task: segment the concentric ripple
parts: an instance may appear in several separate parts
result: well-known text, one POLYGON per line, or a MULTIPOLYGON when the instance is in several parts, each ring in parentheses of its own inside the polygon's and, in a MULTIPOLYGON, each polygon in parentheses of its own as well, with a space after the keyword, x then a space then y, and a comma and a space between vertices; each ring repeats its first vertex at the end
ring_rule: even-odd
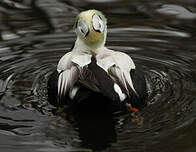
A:
POLYGON ((196 45, 195 22, 194 17, 183 19, 183 9, 186 13, 196 14, 188 11, 195 10, 191 2, 186 4, 187 8, 180 3, 171 5, 158 2, 138 3, 134 1, 131 3, 116 1, 112 1, 113 10, 108 10, 107 1, 97 3, 89 1, 79 5, 76 1, 65 2, 60 0, 56 0, 55 3, 38 0, 35 4, 28 0, 22 2, 7 0, 0 2, 0 26, 1 41, 0 46, 0 133, 0 151, 7 151, 13 150, 18 151, 80 151, 145 152, 165 152, 172 151, 185 152, 183 151, 191 152, 196 150, 195 144, 196 138, 196 107, 196 45), (50 75, 56 68, 59 59, 71 48, 72 44, 75 40, 75 35, 72 30, 72 25, 75 15, 78 11, 77 6, 82 6, 82 10, 88 8, 92 3, 95 8, 102 9, 108 18, 108 38, 106 44, 109 48, 129 54, 135 62, 137 66, 141 67, 145 73, 148 90, 148 105, 140 112, 138 116, 131 116, 128 114, 116 113, 112 115, 80 114, 73 115, 68 112, 66 108, 56 111, 54 107, 49 104, 47 98, 47 82, 50 75), (181 14, 167 17, 168 13, 163 11, 172 8, 177 8, 176 12, 181 14), (41 17, 34 12, 39 10, 41 17), (4 18, 8 18, 6 22, 2 22, 4 18), (119 13, 119 8, 123 8, 121 13, 119 13))

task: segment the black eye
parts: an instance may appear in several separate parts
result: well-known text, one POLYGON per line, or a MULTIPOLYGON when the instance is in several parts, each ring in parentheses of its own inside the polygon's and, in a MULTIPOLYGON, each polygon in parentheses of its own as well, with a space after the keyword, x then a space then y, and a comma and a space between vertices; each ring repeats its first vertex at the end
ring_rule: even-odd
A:
POLYGON ((81 31, 84 35, 85 34, 85 30, 84 32, 82 28, 81 31))

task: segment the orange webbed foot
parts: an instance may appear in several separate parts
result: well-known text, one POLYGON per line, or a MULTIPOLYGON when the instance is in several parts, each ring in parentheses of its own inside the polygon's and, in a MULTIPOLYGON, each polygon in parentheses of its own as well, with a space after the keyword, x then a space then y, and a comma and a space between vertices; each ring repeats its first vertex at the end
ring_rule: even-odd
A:
POLYGON ((129 112, 131 112, 136 113, 140 111, 138 109, 131 106, 131 104, 126 104, 126 106, 129 112))
POLYGON ((131 106, 131 104, 126 104, 126 106, 128 110, 129 113, 130 111, 131 121, 136 124, 141 125, 143 124, 143 118, 144 117, 140 116, 139 111, 138 109, 131 106))

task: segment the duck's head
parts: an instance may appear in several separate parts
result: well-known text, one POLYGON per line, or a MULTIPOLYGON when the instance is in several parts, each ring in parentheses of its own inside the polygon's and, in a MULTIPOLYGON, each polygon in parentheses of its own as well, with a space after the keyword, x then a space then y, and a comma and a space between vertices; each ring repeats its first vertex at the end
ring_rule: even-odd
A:
POLYGON ((88 10, 82 12, 76 17, 76 21, 74 27, 77 37, 78 38, 84 42, 84 44, 91 48, 95 49, 100 47, 104 45, 106 37, 107 31, 107 27, 106 23, 107 23, 106 19, 103 14, 99 11, 95 10, 88 10))

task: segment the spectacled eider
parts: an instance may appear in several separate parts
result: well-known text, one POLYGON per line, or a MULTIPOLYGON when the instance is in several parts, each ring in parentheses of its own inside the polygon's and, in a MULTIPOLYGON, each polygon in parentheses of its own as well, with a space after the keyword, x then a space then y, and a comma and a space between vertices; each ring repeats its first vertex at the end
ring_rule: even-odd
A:
POLYGON ((60 60, 58 64, 57 69, 50 77, 48 81, 48 94, 50 103, 56 106, 67 105, 65 104, 71 105, 78 102, 82 102, 88 98, 91 98, 91 104, 93 104, 93 100, 97 100, 101 99, 95 95, 100 95, 109 100, 115 104, 126 103, 126 105, 131 105, 138 108, 146 104, 145 99, 147 95, 146 87, 146 83, 143 72, 140 71, 131 58, 131 57, 124 53, 112 50, 105 47, 105 44, 107 32, 106 18, 104 16, 100 11, 94 10, 89 10, 81 12, 76 18, 76 21, 74 27, 77 37, 74 45, 70 52, 66 53, 60 60))

